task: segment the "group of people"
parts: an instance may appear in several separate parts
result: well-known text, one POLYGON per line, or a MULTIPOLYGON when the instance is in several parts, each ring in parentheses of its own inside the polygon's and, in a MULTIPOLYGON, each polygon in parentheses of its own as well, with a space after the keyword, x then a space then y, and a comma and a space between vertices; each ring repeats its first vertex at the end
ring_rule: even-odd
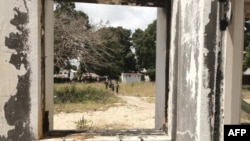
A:
POLYGON ((111 79, 106 79, 104 83, 105 83, 106 89, 108 89, 108 88, 112 90, 112 91, 116 91, 116 93, 118 93, 119 87, 118 81, 116 80, 115 84, 113 83, 111 79))

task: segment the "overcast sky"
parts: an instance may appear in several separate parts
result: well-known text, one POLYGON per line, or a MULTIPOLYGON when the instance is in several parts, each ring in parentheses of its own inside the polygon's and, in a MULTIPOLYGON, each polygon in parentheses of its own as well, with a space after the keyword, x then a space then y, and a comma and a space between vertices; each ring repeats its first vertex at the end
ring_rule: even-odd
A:
POLYGON ((85 12, 89 17, 91 24, 96 24, 100 23, 101 19, 104 22, 109 21, 110 25, 115 27, 120 26, 121 26, 127 29, 131 29, 133 31, 138 28, 145 29, 146 29, 148 24, 152 23, 156 18, 157 16, 156 12, 157 10, 156 8, 146 7, 119 6, 99 4, 98 4, 77 3, 76 4, 76 10, 81 10, 85 12))

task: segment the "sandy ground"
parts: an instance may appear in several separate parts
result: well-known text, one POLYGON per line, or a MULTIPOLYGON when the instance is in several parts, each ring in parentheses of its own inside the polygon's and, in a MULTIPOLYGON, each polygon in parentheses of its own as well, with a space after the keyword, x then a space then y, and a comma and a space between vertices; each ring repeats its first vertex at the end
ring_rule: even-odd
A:
POLYGON ((76 129, 76 122, 83 118, 87 121, 86 124, 89 127, 85 127, 87 128, 91 127, 91 129, 153 129, 154 127, 155 113, 155 103, 150 103, 143 99, 139 97, 127 96, 118 96, 124 99, 127 103, 122 106, 112 107, 105 111, 94 111, 79 113, 63 113, 55 114, 54 117, 54 130, 61 130, 76 129))

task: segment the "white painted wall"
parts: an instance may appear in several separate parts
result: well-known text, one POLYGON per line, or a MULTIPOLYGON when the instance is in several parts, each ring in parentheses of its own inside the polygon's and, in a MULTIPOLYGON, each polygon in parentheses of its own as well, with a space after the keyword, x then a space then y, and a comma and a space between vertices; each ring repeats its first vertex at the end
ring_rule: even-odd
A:
POLYGON ((0 20, 0 68, 0 78, 1 76, 0 83, 0 132, 0 136, 7 136, 8 130, 13 129, 13 126, 8 125, 6 119, 5 120, 4 104, 7 102, 11 95, 14 95, 15 92, 18 79, 17 76, 22 74, 26 71, 22 70, 16 70, 14 66, 8 62, 11 56, 11 54, 15 51, 10 49, 5 46, 5 37, 9 35, 10 32, 17 32, 17 29, 12 25, 10 25, 10 20, 14 18, 13 17, 15 13, 13 10, 14 7, 20 5, 20 2, 7 1, 1 2, 0 7, 0 11, 1 15, 0 20))
MULTIPOLYGON (((30 100, 30 111, 29 116, 30 134, 34 134, 35 140, 42 136, 41 115, 41 109, 40 111, 41 104, 40 100, 41 94, 41 77, 40 73, 41 63, 40 65, 41 60, 40 51, 41 47, 40 34, 40 0, 8 0, 6 1, 1 1, 0 8, 0 78, 1 76, 0 83, 0 137, 8 138, 7 132, 11 130, 15 129, 15 126, 8 125, 4 115, 5 115, 4 107, 6 103, 11 97, 16 95, 17 91, 18 77, 24 75, 29 70, 31 71, 29 80, 30 82, 29 90, 30 100), (27 47, 28 48, 27 55, 27 59, 29 63, 29 68, 26 70, 22 64, 20 70, 16 69, 13 65, 9 63, 11 55, 16 53, 16 51, 5 46, 5 41, 6 37, 10 37, 10 33, 21 33, 10 21, 15 18, 14 17, 17 13, 12 9, 16 8, 20 10, 20 12, 28 13, 28 22, 24 28, 28 30, 27 47)), ((19 138, 18 136, 9 136, 8 140, 12 140, 14 138, 19 138)), ((26 101, 23 103, 27 105, 26 101)), ((19 42, 25 42, 24 40, 19 42)), ((14 107, 17 105, 11 105, 14 107)))
POLYGON ((141 82, 141 74, 139 73, 122 73, 121 76, 121 81, 125 83, 140 82, 141 82))
POLYGON ((224 71, 225 69, 224 80, 225 85, 224 90, 224 112, 225 110, 224 117, 224 123, 227 124, 239 124, 240 122, 241 96, 241 92, 242 86, 241 88, 242 80, 242 62, 244 34, 244 0, 232 0, 232 10, 233 16, 231 22, 227 31, 225 32, 224 37, 223 50, 225 58, 224 59, 225 62, 224 71))

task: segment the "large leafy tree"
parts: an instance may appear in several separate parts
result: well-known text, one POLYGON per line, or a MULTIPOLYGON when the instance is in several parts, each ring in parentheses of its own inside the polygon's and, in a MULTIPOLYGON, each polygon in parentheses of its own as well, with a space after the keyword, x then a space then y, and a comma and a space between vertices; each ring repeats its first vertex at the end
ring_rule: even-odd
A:
POLYGON ((80 64, 78 71, 79 76, 80 75, 85 72, 94 72, 101 75, 107 75, 113 78, 118 78, 122 72, 136 72, 136 62, 135 55, 131 49, 132 45, 131 40, 131 31, 122 27, 110 27, 105 24, 94 26, 89 24, 88 16, 84 12, 75 10, 75 4, 71 2, 62 2, 60 1, 56 3, 55 18, 55 24, 54 28, 55 32, 54 48, 55 54, 55 68, 63 68, 68 69, 72 67, 69 60, 75 59, 79 60, 80 64))
POLYGON ((156 38, 156 21, 155 21, 149 25, 148 26, 146 30, 144 31, 140 29, 137 29, 133 35, 132 38, 133 43, 133 47, 135 48, 137 60, 138 62, 138 68, 140 69, 144 69, 155 68, 155 59, 156 53, 155 55, 156 49, 156 42, 155 44, 156 38))
POLYGON ((88 16, 84 13, 80 11, 75 11, 75 4, 71 2, 57 2, 56 5, 56 9, 54 13, 55 18, 54 31, 54 47, 55 57, 54 63, 57 68, 63 68, 67 66, 69 61, 69 60, 78 58, 79 56, 79 52, 83 52, 83 43, 86 39, 83 35, 89 34, 87 30, 91 27, 88 23, 88 16))
POLYGON ((101 60, 104 65, 101 65, 97 68, 95 68, 95 72, 102 75, 107 75, 111 77, 112 78, 117 78, 120 74, 122 72, 132 72, 136 71, 135 66, 136 63, 135 56, 132 52, 131 47, 131 31, 127 29, 125 29, 121 27, 104 27, 97 31, 97 32, 103 42, 102 43, 103 48, 107 48, 106 52, 108 53, 102 55, 102 60, 101 60))
POLYGON ((149 71, 148 72, 151 78, 151 80, 154 80, 155 78, 155 70, 156 52, 156 20, 152 22, 154 23, 149 24, 147 28, 143 31, 144 30, 138 29, 136 30, 132 37, 133 46, 135 50, 137 61, 137 67, 140 71, 141 70, 145 69, 149 71))
POLYGON ((60 1, 56 3, 55 18, 54 32, 55 38, 54 43, 55 61, 54 59, 55 68, 64 68, 68 69, 70 65, 70 60, 75 59, 79 60, 81 65, 79 70, 79 74, 86 72, 90 72, 93 68, 98 67, 104 65, 103 60, 105 60, 104 56, 110 56, 110 55, 104 45, 102 47, 103 41, 100 36, 97 32, 97 27, 90 25, 88 17, 84 12, 75 10, 75 4, 71 2, 62 2, 60 1))
POLYGON ((131 49, 132 45, 131 40, 131 31, 127 29, 121 28, 123 27, 119 27, 115 29, 116 36, 118 37, 118 42, 120 46, 119 47, 121 48, 121 52, 117 54, 118 58, 120 61, 121 67, 123 68, 122 71, 125 72, 132 72, 136 71, 136 67, 135 69, 136 63, 135 56, 131 49))

